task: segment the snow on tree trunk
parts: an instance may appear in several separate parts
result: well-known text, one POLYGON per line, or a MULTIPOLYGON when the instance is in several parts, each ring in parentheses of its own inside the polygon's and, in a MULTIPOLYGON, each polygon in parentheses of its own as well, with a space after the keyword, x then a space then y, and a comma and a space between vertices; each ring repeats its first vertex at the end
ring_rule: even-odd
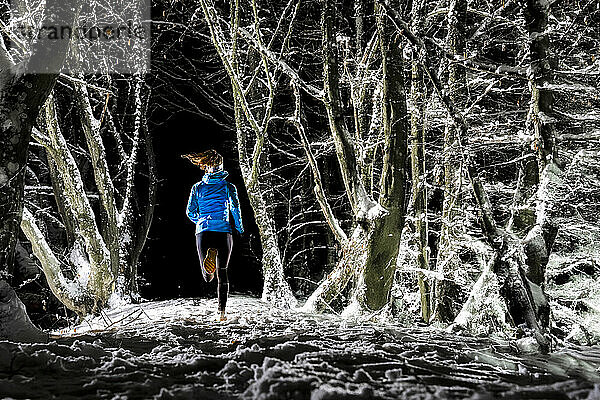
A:
POLYGON ((405 198, 407 146, 407 136, 409 128, 403 73, 402 49, 399 38, 393 34, 394 26, 378 7, 377 20, 377 28, 379 32, 383 79, 383 129, 384 135, 383 156, 383 164, 379 189, 379 203, 387 212, 372 222, 367 240, 367 256, 364 267, 363 278, 359 282, 364 281, 364 289, 357 285, 359 303, 367 310, 380 310, 389 302, 390 290, 392 285, 405 217, 405 198))
POLYGON ((500 294, 498 279, 492 268, 496 261, 496 252, 489 246, 479 241, 472 240, 471 244, 477 255, 482 268, 482 272, 472 289, 470 295, 451 325, 446 330, 453 332, 465 330, 477 335, 489 335, 495 332, 499 326, 503 331, 510 327, 506 319, 507 312, 506 305, 500 294))
MULTIPOLYGON (((34 254, 40 262, 44 274, 48 283, 49 287, 58 300, 70 309, 81 315, 85 315, 93 309, 94 303, 92 298, 85 287, 82 288, 78 281, 69 281, 63 274, 61 268, 61 263, 54 253, 43 234, 37 226, 34 216, 25 207, 21 224, 22 230, 31 243, 34 254)), ((89 271, 80 271, 76 276, 82 280, 89 279, 89 271)))
MULTIPOLYGON (((413 215, 415 230, 415 239, 417 250, 416 267, 421 271, 429 269, 427 199, 426 188, 425 145, 426 118, 425 113, 425 87, 422 70, 419 60, 419 51, 412 48, 411 83, 410 103, 411 109, 411 154, 413 215)), ((421 316, 425 322, 429 322, 431 315, 431 283, 423 272, 417 271, 417 277, 421 301, 421 316)), ((423 21, 423 0, 415 0, 412 6, 412 26, 417 34, 421 34, 423 21)))
MULTIPOLYGON (((76 81, 75 99, 80 111, 80 118, 92 164, 92 169, 101 204, 101 216, 97 219, 88 199, 80 169, 61 131, 57 110, 52 95, 46 103, 46 134, 35 129, 34 138, 45 147, 49 160, 53 187, 60 190, 59 209, 64 220, 68 239, 67 247, 70 257, 61 261, 53 252, 36 224, 34 216, 29 213, 21 228, 30 241, 51 288, 57 298, 69 308, 83 315, 99 311, 108 304, 109 298, 115 294, 124 301, 135 299, 137 295, 135 282, 136 278, 134 252, 138 254, 144 243, 152 213, 152 203, 146 213, 146 217, 138 222, 134 216, 133 200, 138 148, 145 111, 141 91, 143 80, 135 75, 132 94, 134 98, 133 131, 130 148, 121 147, 119 165, 124 171, 125 178, 119 180, 120 185, 115 189, 109 168, 107 154, 100 131, 100 120, 94 115, 87 89, 83 83, 76 81), (74 279, 68 279, 62 274, 63 263, 67 263, 75 273, 74 279), (122 205, 118 207, 115 195, 117 188, 121 192, 122 205), (135 235, 145 235, 141 239, 135 235)), ((151 203, 156 182, 151 176, 148 191, 151 203)), ((148 166, 151 171, 153 161, 148 160, 148 166)), ((122 132, 112 133, 118 137, 122 132)), ((111 113, 105 108, 104 113, 111 113)), ((147 144, 149 139, 145 133, 147 144)))
POLYGON ((368 234, 360 224, 354 230, 352 234, 345 243, 342 248, 340 258, 333 270, 327 275, 324 278, 310 296, 300 310, 304 312, 316 312, 331 311, 335 312, 331 305, 332 301, 343 291, 352 279, 358 277, 362 273, 364 265, 366 261, 368 241, 368 234))
POLYGON ((269 214, 264 198, 264 194, 258 192, 258 191, 248 191, 249 200, 254 211, 255 220, 259 230, 263 254, 262 257, 262 265, 264 281, 262 295, 263 300, 277 307, 286 308, 295 307, 297 302, 284 276, 283 265, 279 248, 273 219, 269 214))
MULTIPOLYGON (((24 188, 24 178, 28 156, 28 148, 33 124, 43 104, 57 79, 59 71, 64 61, 69 44, 69 40, 44 41, 38 42, 31 50, 30 57, 24 60, 22 65, 15 65, 9 55, 2 39, 0 39, 0 93, 0 246, 0 272, 7 279, 11 279, 13 270, 16 244, 23 210, 24 188), (34 65, 44 65, 49 73, 39 74, 25 73, 27 63, 34 65)), ((48 0, 45 5, 43 26, 53 26, 70 25, 77 15, 81 5, 79 1, 56 1, 48 0)), ((3 290, 0 306, 5 307, 2 323, 12 320, 23 321, 25 312, 20 302, 8 284, 3 290)))
MULTIPOLYGON (((463 170, 456 128, 449 117, 445 128, 443 150, 444 188, 444 196, 442 212, 442 224, 437 257, 437 270, 442 279, 435 283, 435 318, 443 322, 449 322, 453 320, 456 313, 456 303, 458 299, 459 289, 454 279, 460 269, 460 261, 458 257, 457 245, 460 241, 460 236, 459 228, 464 222, 460 220, 461 199, 460 194, 463 189, 463 170)), ((464 33, 466 21, 467 4, 466 0, 451 0, 448 7, 446 44, 449 54, 459 56, 465 56, 465 44, 464 33)), ((448 66, 449 71, 448 84, 450 97, 455 105, 464 106, 466 102, 465 89, 467 84, 464 66, 451 62, 448 66)))
MULTIPOLYGON (((104 307, 114 289, 115 281, 111 254, 99 230, 94 213, 87 197, 80 171, 63 135, 59 126, 53 97, 49 96, 46 105, 46 123, 48 136, 36 131, 34 138, 43 145, 56 164, 58 172, 57 176, 60 180, 60 186, 64 188, 63 197, 67 206, 66 210, 71 216, 75 230, 72 235, 76 238, 75 246, 70 252, 76 251, 76 247, 81 243, 85 253, 76 255, 72 260, 75 267, 80 273, 89 268, 89 277, 82 286, 66 294, 72 299, 66 305, 75 305, 75 310, 84 313, 94 312, 104 307), (87 293, 82 303, 81 292, 87 293)), ((43 271, 52 270, 55 276, 61 272, 53 270, 61 265, 52 262, 52 257, 46 255, 38 259, 45 264, 43 271)), ((38 230, 24 229, 24 233, 28 236, 29 242, 39 241, 38 230)), ((54 278, 51 274, 49 281, 54 278)))
MULTIPOLYGON (((112 275, 116 278, 119 272, 119 238, 116 206, 114 196, 114 186, 108 168, 105 148, 100 133, 100 121, 94 117, 92 108, 87 90, 84 84, 80 83, 76 83, 74 92, 80 115, 81 123, 92 163, 95 181, 101 201, 106 221, 102 234, 102 238, 109 252, 110 267, 112 275)), ((57 118, 54 114, 53 118, 57 118)))
POLYGON ((323 4, 321 30, 323 40, 324 90, 325 96, 324 103, 341 173, 356 225, 352 235, 343 248, 339 262, 331 273, 326 276, 309 298, 302 309, 306 311, 319 311, 331 309, 330 303, 353 280, 354 286, 349 305, 344 312, 348 314, 382 309, 389 301, 404 220, 404 197, 406 176, 407 138, 408 126, 402 67, 402 52, 389 24, 382 16, 378 16, 379 46, 383 69, 382 106, 383 115, 381 120, 384 135, 383 163, 379 189, 379 201, 374 201, 367 192, 358 170, 358 163, 355 148, 346 123, 340 95, 338 57, 336 43, 336 16, 332 2, 326 0, 323 4))
POLYGON ((549 5, 546 1, 534 0, 521 1, 529 40, 527 48, 529 57, 528 82, 531 93, 526 124, 526 130, 529 140, 525 145, 524 158, 520 165, 517 189, 515 193, 509 227, 525 239, 527 251, 528 278, 540 286, 545 280, 545 269, 553 240, 556 235, 557 227, 545 218, 544 213, 540 214, 537 205, 545 199, 539 199, 539 186, 544 172, 550 164, 554 164, 554 169, 559 169, 556 165, 556 153, 553 105, 554 99, 550 85, 553 79, 554 62, 550 51, 548 34, 546 30, 548 19, 549 5))

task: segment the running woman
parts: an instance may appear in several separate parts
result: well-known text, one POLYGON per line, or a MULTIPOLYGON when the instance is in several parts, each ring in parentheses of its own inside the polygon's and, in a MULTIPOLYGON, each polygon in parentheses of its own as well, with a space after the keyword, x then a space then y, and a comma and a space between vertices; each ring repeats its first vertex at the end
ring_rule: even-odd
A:
POLYGON ((218 304, 219 320, 224 322, 227 318, 225 313, 229 287, 227 270, 233 243, 232 232, 234 227, 240 234, 244 232, 236 187, 224 179, 229 175, 223 168, 223 157, 213 149, 200 153, 193 153, 181 155, 205 171, 203 179, 192 187, 187 207, 188 218, 197 225, 195 230, 197 250, 205 281, 211 282, 216 274, 218 285, 218 304))

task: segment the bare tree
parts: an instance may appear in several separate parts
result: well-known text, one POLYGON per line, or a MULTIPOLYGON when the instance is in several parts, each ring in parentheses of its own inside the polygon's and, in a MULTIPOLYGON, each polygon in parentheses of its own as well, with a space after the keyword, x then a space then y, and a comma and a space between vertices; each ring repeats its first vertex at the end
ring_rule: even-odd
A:
POLYGON ((354 277, 355 287, 347 313, 359 310, 380 310, 388 303, 400 238, 404 221, 404 198, 406 179, 405 160, 407 156, 406 143, 408 128, 401 49, 391 32, 393 28, 382 14, 377 13, 377 31, 381 61, 382 84, 381 95, 383 112, 380 120, 371 123, 380 123, 383 130, 383 161, 379 187, 379 198, 376 202, 365 188, 363 179, 358 172, 357 158, 341 105, 338 69, 338 57, 335 44, 335 15, 331 1, 324 1, 322 27, 324 53, 323 57, 324 73, 324 102, 346 191, 356 223, 354 230, 343 250, 339 263, 305 303, 304 310, 320 310, 330 307, 329 302, 343 290, 350 280, 354 277))
MULTIPOLYGON (((443 150, 444 188, 444 197, 442 213, 442 227, 438 249, 437 262, 437 269, 440 274, 441 279, 435 283, 435 317, 441 321, 448 322, 453 320, 456 312, 457 294, 456 271, 461 267, 456 246, 460 236, 460 225, 464 222, 461 216, 461 192, 464 187, 463 178, 464 174, 460 150, 455 127, 449 120, 445 128, 443 150)), ((466 0, 453 0, 448 3, 446 45, 448 49, 448 53, 453 56, 462 56, 465 52, 465 39, 467 4, 466 0)), ((465 89, 467 85, 465 68, 457 63, 449 62, 448 86, 451 99, 455 104, 464 107, 466 103, 466 96, 465 89)))
POLYGON ((75 240, 66 244, 68 259, 55 252, 40 228, 32 212, 25 210, 21 227, 32 245, 35 255, 39 259, 53 293, 69 308, 83 315, 101 310, 115 290, 122 297, 133 299, 137 297, 136 270, 140 253, 144 244, 152 217, 156 184, 151 146, 145 125, 148 94, 141 76, 133 76, 121 89, 122 102, 132 102, 130 122, 120 117, 120 129, 116 127, 109 103, 110 94, 118 91, 118 84, 106 89, 91 84, 94 91, 99 92, 100 99, 95 98, 88 91, 86 82, 79 79, 72 81, 73 86, 71 94, 74 98, 92 167, 93 175, 101 206, 101 216, 96 217, 85 190, 84 177, 61 129, 56 104, 52 95, 47 101, 45 117, 46 132, 34 130, 34 137, 46 150, 51 170, 56 170, 51 176, 53 186, 59 189, 62 206, 58 208, 68 236, 75 240), (147 143, 145 152, 150 179, 148 191, 148 208, 134 204, 139 201, 135 188, 140 148, 143 142, 147 143), (102 133, 112 135, 117 147, 115 165, 111 167, 102 133), (96 113, 91 101, 96 102, 99 106, 96 113), (131 140, 130 144, 124 144, 125 137, 131 140), (102 121, 110 121, 104 127, 102 121))
MULTIPOLYGON (((425 143, 426 120, 425 109, 426 88, 422 68, 419 60, 420 55, 417 49, 412 49, 410 102, 411 106, 411 141, 412 191, 413 213, 415 232, 415 240, 418 254, 416 264, 418 269, 417 276, 421 301, 421 315, 425 322, 429 322, 432 308, 431 299, 432 284, 423 271, 429 270, 428 229, 428 214, 426 186, 425 143)), ((422 34, 424 19, 424 0, 413 1, 411 13, 412 20, 410 25, 416 34, 422 34)))
MULTIPOLYGON (((498 226, 493 215, 493 208, 475 165, 472 160, 470 154, 463 153, 465 164, 473 192, 481 217, 483 230, 491 247, 496 251, 493 267, 493 271, 499 280, 500 294, 504 297, 509 312, 515 324, 526 324, 533 332, 535 337, 543 351, 548 351, 550 344, 546 329, 549 323, 549 312, 548 301, 540 287, 527 279, 524 272, 526 268, 523 242, 513 233, 498 226)), ((423 60, 423 66, 455 127, 459 143, 463 146, 468 130, 468 126, 463 116, 452 99, 443 89, 438 76, 430 67, 429 61, 426 56, 423 60)), ((414 35, 407 24, 395 10, 388 7, 387 11, 403 34, 413 45, 422 48, 426 48, 425 44, 422 39, 414 35)))
MULTIPOLYGON (((58 77, 58 72, 65 59, 68 48, 68 41, 62 40, 43 42, 38 41, 32 50, 30 57, 17 65, 12 60, 2 39, 0 43, 0 114, 3 120, 0 136, 2 143, 2 157, 0 161, 0 268, 4 273, 3 279, 9 279, 13 272, 15 249, 23 208, 24 181, 31 131, 40 110, 58 77), (45 65, 48 73, 44 74, 27 73, 27 64, 36 65, 45 65)), ((44 8, 46 26, 72 25, 80 7, 80 2, 55 2, 49 1, 44 8)), ((12 308, 13 312, 3 316, 3 322, 12 320, 29 321, 23 315, 25 309, 21 306, 12 308)), ((6 300, 15 297, 10 286, 2 284, 2 298, 6 300)), ((11 332, 4 332, 5 336, 11 337, 11 332)), ((17 297, 15 301, 20 304, 17 297)))

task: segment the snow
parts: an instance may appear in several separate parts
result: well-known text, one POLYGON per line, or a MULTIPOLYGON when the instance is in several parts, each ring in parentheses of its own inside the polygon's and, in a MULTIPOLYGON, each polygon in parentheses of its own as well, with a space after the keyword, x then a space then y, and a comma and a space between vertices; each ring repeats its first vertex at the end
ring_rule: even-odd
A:
MULTIPOLYGON (((26 312, 25 307, 16 294, 14 290, 10 287, 6 281, 0 280, 0 339, 18 340, 22 342, 30 342, 45 341, 47 336, 33 325, 26 312)), ((6 361, 2 351, 0 349, 0 364, 6 361)))
POLYGON ((0 185, 6 185, 8 182, 8 176, 6 173, 4 168, 2 167, 0 167, 0 185))
MULTIPOLYGON (((83 246, 80 242, 76 242, 71 251, 69 257, 70 262, 76 269, 77 291, 81 291, 80 287, 81 288, 85 288, 87 286, 91 272, 91 267, 87 255, 83 246)), ((69 286, 68 283, 63 282, 64 286, 69 286)), ((69 291, 72 293, 75 291, 69 291)))
POLYGON ((28 344, 0 341, 0 394, 11 398, 111 399, 115 398, 182 399, 364 399, 495 398, 498 393, 511 397, 558 398, 561 394, 580 399, 592 398, 599 390, 600 347, 568 348, 549 356, 518 354, 517 347, 505 342, 453 334, 429 328, 403 328, 391 321, 374 323, 324 314, 318 315, 269 308, 267 304, 255 298, 233 294, 229 302, 229 320, 223 323, 213 321, 216 299, 180 299, 123 306, 108 312, 103 316, 90 318, 69 329, 53 332, 49 343, 28 344))
POLYGON ((560 331, 565 341, 584 345, 591 344, 600 344, 600 270, 600 248, 598 244, 600 240, 600 224, 597 216, 600 211, 600 204, 598 200, 598 182, 600 182, 600 151, 579 151, 573 157, 558 180, 551 170, 544 171, 541 189, 545 190, 542 196, 546 201, 538 203, 538 208, 541 204, 545 213, 560 227, 546 271, 547 280, 545 288, 551 300, 553 330, 560 331))

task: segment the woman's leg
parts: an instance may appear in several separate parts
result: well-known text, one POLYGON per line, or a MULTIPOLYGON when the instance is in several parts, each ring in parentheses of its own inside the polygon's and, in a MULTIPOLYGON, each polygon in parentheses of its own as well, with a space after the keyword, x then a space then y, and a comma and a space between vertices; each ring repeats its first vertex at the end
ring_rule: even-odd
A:
POLYGON ((232 249, 233 242, 232 233, 222 233, 219 243, 217 259, 218 300, 218 310, 224 313, 225 311, 227 301, 229 285, 228 278, 228 265, 232 249))
POLYGON ((196 242, 197 250, 201 268, 202 274, 206 282, 211 282, 214 278, 215 274, 208 274, 203 267, 204 261, 206 257, 208 248, 210 248, 210 232, 202 232, 197 234, 196 235, 196 242))

